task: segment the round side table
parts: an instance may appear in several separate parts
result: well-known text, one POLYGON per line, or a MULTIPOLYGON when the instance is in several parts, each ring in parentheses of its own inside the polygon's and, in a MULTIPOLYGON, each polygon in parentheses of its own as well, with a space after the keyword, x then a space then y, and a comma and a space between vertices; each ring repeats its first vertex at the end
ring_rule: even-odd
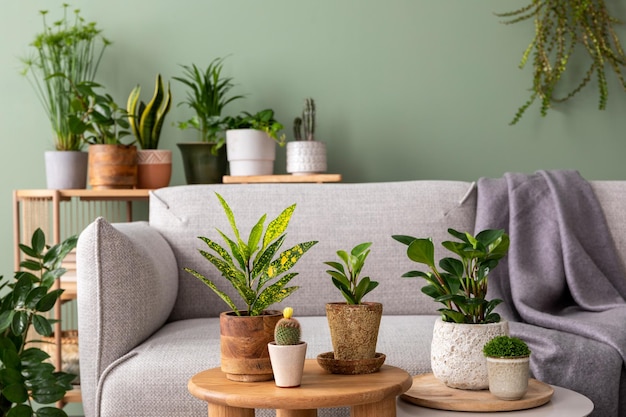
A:
POLYGON ((219 367, 198 373, 189 380, 188 389, 192 395, 208 403, 208 412, 210 417, 254 417, 255 408, 276 409, 276 417, 316 417, 318 408, 351 406, 351 417, 396 417, 396 397, 410 388, 412 384, 412 377, 404 370, 391 366, 383 365, 379 371, 371 374, 357 375, 347 375, 331 374, 321 368, 316 361, 309 358, 306 362, 301 387, 289 388, 278 388, 274 381, 256 382, 237 382, 228 380, 219 367))
POLYGON ((494 412, 478 412, 450 411, 427 408, 412 404, 399 398, 397 401, 397 417, 442 417, 446 416, 483 417, 493 417, 499 415, 510 417, 587 417, 593 410, 594 406, 591 400, 583 395, 571 390, 556 386, 552 386, 554 389, 554 393, 550 401, 544 405, 534 408, 516 411, 494 412))

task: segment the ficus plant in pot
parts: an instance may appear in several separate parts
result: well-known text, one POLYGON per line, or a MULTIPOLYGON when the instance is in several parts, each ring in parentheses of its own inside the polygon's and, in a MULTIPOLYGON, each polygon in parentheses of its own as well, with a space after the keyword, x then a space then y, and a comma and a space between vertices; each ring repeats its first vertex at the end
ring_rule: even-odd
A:
POLYGON ((483 352, 486 357, 489 381, 489 389, 492 394, 501 399, 506 400, 519 400, 527 393, 530 372, 529 368, 531 351, 527 344, 523 340, 516 337, 503 335, 495 337, 486 343, 483 348, 483 352))
POLYGON ((349 251, 341 250, 336 252, 341 262, 329 261, 323 263, 333 268, 326 271, 331 277, 333 285, 339 290, 346 302, 330 302, 326 304, 326 314, 329 325, 333 347, 333 355, 335 360, 370 360, 377 357, 376 346, 383 307, 381 303, 363 301, 363 297, 378 287, 378 282, 361 275, 366 260, 370 252, 371 242, 365 242, 357 245, 349 251))
POLYGON ((280 251, 286 237, 286 231, 295 208, 295 203, 285 209, 265 226, 267 215, 263 214, 252 228, 246 240, 242 238, 232 210, 221 194, 215 193, 225 213, 233 232, 233 237, 229 237, 221 231, 217 230, 225 243, 226 247, 207 237, 199 237, 207 246, 209 250, 199 249, 200 254, 213 265, 235 290, 246 308, 239 308, 233 298, 220 289, 212 279, 191 268, 183 268, 208 286, 232 310, 220 313, 221 341, 222 345, 231 343, 239 348, 234 349, 222 348, 221 367, 229 379, 237 381, 259 381, 273 379, 267 344, 274 339, 273 329, 282 315, 280 311, 268 310, 270 306, 283 300, 299 288, 288 284, 299 274, 290 271, 305 253, 318 242, 312 241, 297 244, 288 249, 280 251), (246 334, 244 343, 233 334, 246 334), (248 345, 248 352, 242 352, 241 345, 248 345), (234 356, 239 351, 243 357, 234 356), (262 357, 257 356, 259 351, 263 352, 262 357), (241 372, 243 368, 248 368, 246 372, 241 372))
POLYGON ((422 277, 427 283, 422 289, 424 293, 443 305, 439 310, 441 317, 435 324, 431 349, 431 364, 435 377, 453 388, 472 389, 486 389, 488 385, 487 371, 482 352, 482 346, 495 335, 508 334, 508 323, 494 310, 502 301, 498 299, 486 300, 489 274, 508 252, 509 238, 503 229, 488 229, 480 232, 474 236, 468 232, 463 233, 450 228, 447 232, 457 240, 442 242, 442 246, 458 257, 443 257, 436 265, 434 245, 431 238, 419 238, 403 235, 393 235, 393 239, 407 246, 407 255, 410 260, 428 267, 428 271, 408 271, 403 277, 422 277), (482 332, 481 338, 476 336, 482 332))

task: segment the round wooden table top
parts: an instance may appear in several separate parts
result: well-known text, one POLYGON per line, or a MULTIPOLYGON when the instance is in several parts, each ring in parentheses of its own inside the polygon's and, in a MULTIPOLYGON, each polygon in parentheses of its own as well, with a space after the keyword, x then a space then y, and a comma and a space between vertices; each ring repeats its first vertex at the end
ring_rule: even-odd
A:
POLYGON ((215 368, 198 373, 189 380, 188 389, 192 395, 208 403, 243 408, 296 409, 315 409, 329 407, 339 407, 373 403, 402 394, 412 386, 412 377, 404 370, 384 364, 378 372, 360 375, 351 375, 331 374, 321 368, 314 359, 308 359, 305 363, 303 379, 300 387, 288 388, 277 387, 274 381, 256 382, 237 382, 228 380, 220 368, 215 368))

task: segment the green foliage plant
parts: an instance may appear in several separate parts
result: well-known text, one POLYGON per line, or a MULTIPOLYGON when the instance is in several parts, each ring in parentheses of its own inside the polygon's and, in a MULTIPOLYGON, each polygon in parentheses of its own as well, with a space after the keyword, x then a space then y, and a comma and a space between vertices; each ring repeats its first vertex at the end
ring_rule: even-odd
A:
POLYGON ((293 317, 293 308, 287 306, 283 311, 283 318, 279 320, 274 329, 274 337, 276 345, 296 345, 300 343, 301 339, 301 326, 298 320, 293 317))
POLYGON ((137 85, 132 89, 127 101, 127 110, 130 126, 135 137, 142 149, 157 149, 159 143, 161 132, 165 117, 170 110, 172 101, 169 81, 165 90, 161 75, 157 73, 154 92, 152 99, 147 104, 139 100, 141 89, 140 85, 137 85))
POLYGON ((28 257, 20 263, 21 271, 15 272, 14 281, 6 280, 0 275, 0 288, 2 295, 0 299, 0 417, 68 417, 63 410, 49 405, 61 400, 72 387, 71 382, 76 375, 55 371, 55 367, 49 361, 50 356, 39 348, 31 345, 38 341, 28 339, 30 330, 34 329, 39 335, 48 336, 52 333, 54 320, 49 319, 43 314, 51 310, 64 290, 52 289, 55 283, 66 271, 61 265, 62 260, 76 245, 77 237, 73 236, 58 244, 51 247, 46 246, 45 236, 41 229, 37 229, 32 236, 30 246, 20 243, 20 250, 28 257))
POLYGON ((499 358, 513 358, 526 357, 531 354, 531 350, 524 341, 518 338, 505 335, 493 337, 489 342, 487 342, 483 348, 483 352, 486 357, 499 358))
POLYGON ((195 115, 187 121, 179 122, 177 126, 182 130, 192 128, 199 131, 201 141, 214 144, 212 150, 215 155, 218 149, 224 145, 224 137, 219 135, 226 129, 222 115, 225 106, 233 101, 245 97, 241 95, 228 96, 229 91, 234 87, 231 77, 223 77, 222 74, 224 58, 216 58, 203 70, 193 64, 191 66, 183 65, 184 77, 172 77, 176 80, 184 84, 188 87, 187 99, 177 105, 185 104, 195 111, 195 115))
POLYGON ((303 112, 301 117, 296 117, 294 120, 294 137, 296 141, 304 140, 309 141, 315 141, 314 134, 315 130, 316 114, 315 101, 311 98, 306 98, 305 100, 303 112), (302 134, 302 130, 304 131, 304 135, 302 134))
POLYGON ((43 31, 35 36, 34 41, 30 44, 34 49, 34 55, 23 59, 24 67, 22 74, 26 76, 37 94, 40 101, 46 112, 55 136, 55 149, 62 151, 74 151, 81 150, 83 143, 82 138, 73 133, 69 125, 69 116, 72 112, 72 96, 67 94, 70 90, 70 82, 76 84, 85 81, 93 81, 103 54, 110 42, 101 35, 101 30, 97 28, 95 22, 86 22, 80 14, 80 10, 76 9, 71 17, 68 4, 63 4, 63 18, 49 25, 47 21, 48 10, 39 11, 43 18, 43 31), (65 77, 56 77, 60 73, 65 77))
POLYGON ((368 277, 364 277, 360 278, 361 271, 370 252, 371 242, 357 244, 350 252, 340 250, 336 252, 343 264, 339 262, 329 261, 324 263, 334 269, 325 271, 331 276, 333 284, 341 293, 348 304, 362 304, 362 298, 378 286, 378 282, 372 280, 368 277))
POLYGON ((423 277, 428 283, 421 289, 424 293, 446 307, 439 309, 443 321, 449 322, 479 324, 500 322, 500 315, 494 312, 495 307, 503 301, 499 299, 486 300, 489 273, 508 252, 509 236, 501 229, 489 229, 479 232, 475 237, 467 232, 463 233, 448 228, 448 233, 459 240, 442 242, 443 247, 457 255, 458 258, 447 257, 440 260, 438 269, 435 263, 434 246, 431 238, 418 238, 402 235, 393 235, 393 239, 408 246, 407 257, 414 262, 426 265, 430 270, 429 272, 417 271, 409 271, 402 277, 423 277))
POLYGON ((278 133, 284 129, 284 125, 276 120, 272 109, 265 109, 253 114, 248 112, 244 112, 240 115, 233 117, 229 117, 225 118, 225 123, 228 129, 254 129, 263 131, 268 134, 268 136, 275 140, 280 146, 284 146, 286 142, 286 135, 278 133))
POLYGON ((626 57, 614 28, 619 21, 608 12, 605 0, 532 0, 528 5, 510 12, 495 14, 508 20, 504 24, 512 24, 533 19, 535 28, 533 38, 522 55, 519 66, 522 70, 530 60, 532 62, 533 76, 530 98, 519 108, 510 124, 514 125, 519 121, 525 112, 538 98, 541 102, 540 115, 546 116, 553 103, 563 102, 571 98, 589 84, 595 74, 599 93, 599 109, 604 110, 607 104, 608 90, 606 71, 609 67, 615 73, 623 89, 626 89, 622 68, 626 63, 626 57), (568 67, 574 67, 572 60, 586 59, 587 68, 573 88, 569 89, 563 87, 559 89, 566 92, 561 94, 558 87, 564 84, 564 74, 568 67))
POLYGON ((252 228, 247 241, 243 241, 237 226, 233 211, 221 195, 215 193, 224 211, 232 229, 234 237, 230 238, 217 229, 229 250, 207 237, 198 237, 208 245, 209 251, 199 250, 202 256, 209 261, 236 290, 247 307, 245 312, 239 310, 233 300, 216 286, 213 281, 193 269, 183 268, 207 285, 239 316, 246 314, 252 316, 261 315, 268 306, 279 302, 299 288, 295 286, 286 286, 297 274, 289 271, 309 249, 319 242, 313 241, 301 243, 279 253, 286 237, 286 230, 296 205, 289 206, 265 226, 267 215, 263 215, 252 228))

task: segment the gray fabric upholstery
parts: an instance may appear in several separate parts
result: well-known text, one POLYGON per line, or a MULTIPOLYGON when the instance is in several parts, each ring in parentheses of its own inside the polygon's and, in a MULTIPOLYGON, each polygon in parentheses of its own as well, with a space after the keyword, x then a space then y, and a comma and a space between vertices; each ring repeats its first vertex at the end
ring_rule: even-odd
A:
MULTIPOLYGON (((321 241, 294 268, 300 274, 293 281, 301 287, 282 304, 293 306, 303 325, 303 337, 309 344, 308 358, 332 350, 324 309, 325 302, 341 300, 321 262, 334 259, 337 249, 349 249, 357 243, 373 241, 372 251, 365 272, 382 284, 365 299, 383 302, 384 310, 377 350, 387 355, 387 363, 417 374, 430 371, 430 345, 437 304, 421 293, 422 281, 399 277, 416 266, 406 258, 405 247, 390 239, 392 234, 431 236, 436 242, 447 238, 446 228, 474 231, 476 208, 475 186, 471 183, 452 181, 408 181, 390 183, 341 184, 194 185, 165 188, 151 192, 149 223, 109 224, 100 218, 81 234, 78 245, 79 325, 83 403, 86 417, 171 416, 206 416, 206 404, 190 395, 187 390, 187 380, 200 370, 219 366, 219 334, 217 315, 227 307, 200 282, 182 270, 187 265, 215 278, 216 273, 197 251, 204 245, 196 236, 216 237, 216 227, 231 235, 230 228, 213 192, 221 193, 231 206, 244 235, 262 214, 274 217, 292 202, 298 204, 289 227, 286 246, 309 240, 321 241)), ((622 209, 626 188, 626 182, 594 182, 593 186, 603 207, 621 257, 626 251, 626 212, 622 209)), ((585 372, 601 384, 601 375, 621 371, 617 364, 620 358, 607 350, 603 361, 592 371, 571 363, 568 373, 585 372)), ((605 349, 604 345, 571 338, 567 333, 544 339, 544 333, 537 333, 538 343, 573 343, 582 352, 588 349, 605 349)), ((347 409, 322 409, 319 416, 349 416, 347 409)), ((551 345, 555 364, 560 364, 559 345, 551 345)), ((563 379, 547 382, 567 386, 571 379, 565 374, 563 379)), ((256 416, 274 415, 270 410, 260 410, 256 416)), ((443 256, 443 249, 438 247, 437 257, 443 256)))

